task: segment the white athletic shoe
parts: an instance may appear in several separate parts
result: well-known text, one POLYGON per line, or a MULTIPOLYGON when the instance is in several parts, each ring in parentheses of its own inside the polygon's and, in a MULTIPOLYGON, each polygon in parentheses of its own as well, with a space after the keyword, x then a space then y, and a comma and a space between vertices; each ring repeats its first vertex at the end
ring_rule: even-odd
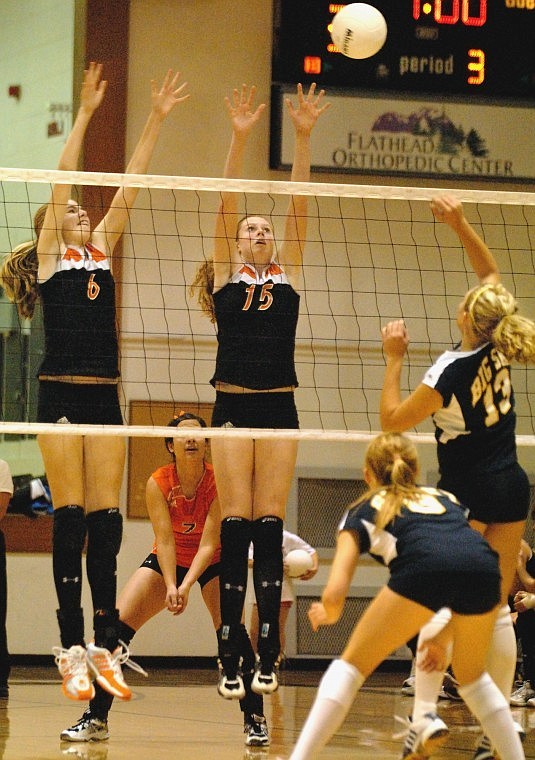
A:
POLYGON ((421 760, 428 757, 446 741, 449 731, 447 725, 434 713, 426 713, 424 717, 416 723, 411 723, 403 749, 402 760, 421 760))
POLYGON ((101 720, 92 716, 90 710, 87 709, 77 723, 69 728, 63 730, 60 735, 60 740, 71 742, 99 742, 109 740, 108 724, 106 720, 101 720))
POLYGON ((94 688, 89 675, 87 661, 86 650, 81 645, 74 645, 67 649, 60 647, 53 647, 53 651, 58 669, 63 678, 62 687, 63 694, 67 697, 73 700, 91 700, 95 694, 94 688))
POLYGON ((88 668, 99 685, 110 694, 125 701, 131 699, 132 693, 130 688, 125 682, 122 671, 122 665, 125 665, 147 677, 146 671, 137 663, 130 659, 130 653, 127 645, 120 641, 117 647, 112 654, 107 648, 97 647, 94 643, 90 643, 87 648, 87 662, 88 668))
POLYGON ((512 693, 510 699, 510 705, 518 707, 525 707, 528 703, 530 699, 535 698, 535 690, 533 690, 529 681, 524 681, 523 684, 512 693))

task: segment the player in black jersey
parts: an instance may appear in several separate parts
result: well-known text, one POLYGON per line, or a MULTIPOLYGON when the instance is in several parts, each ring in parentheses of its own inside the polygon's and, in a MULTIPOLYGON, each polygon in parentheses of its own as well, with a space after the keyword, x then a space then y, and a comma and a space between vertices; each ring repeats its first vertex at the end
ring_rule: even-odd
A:
MULTIPOLYGON (((299 309, 298 281, 301 273, 303 242, 306 236, 307 196, 292 196, 289 202, 282 245, 277 251, 272 226, 264 217, 249 215, 238 221, 236 192, 223 193, 216 224, 213 261, 201 267, 191 288, 204 310, 217 325, 218 349, 213 384, 217 393, 212 419, 212 426, 263 428, 298 428, 294 391, 297 384, 294 359, 295 335, 299 309)), ((267 694, 277 689, 277 665, 280 653, 279 613, 283 572, 282 547, 283 520, 298 448, 294 440, 214 439, 212 443, 212 456, 222 512, 221 543, 222 547, 220 580, 222 625, 218 633, 220 669, 219 693, 226 698, 239 698, 243 693, 243 679, 239 669, 240 657, 239 634, 247 580, 249 543, 254 543, 254 582, 259 615, 258 658, 252 684, 254 691, 267 694)), ((306 96, 298 84, 296 108, 288 98, 287 109, 295 130, 295 149, 291 180, 308 181, 310 176, 310 134, 319 116, 328 108, 312 84, 306 96)), ((241 87, 226 103, 233 131, 224 177, 240 177, 246 141, 266 106, 254 106, 255 88, 241 87)))
MULTIPOLYGON (((342 517, 333 564, 320 602, 312 603, 308 614, 313 630, 336 623, 340 618, 360 555, 367 553, 390 569, 390 579, 373 600, 356 625, 340 658, 333 661, 322 678, 315 701, 289 760, 312 760, 341 725, 364 681, 390 653, 407 641, 444 605, 452 610, 451 624, 422 652, 422 666, 430 670, 438 668, 441 676, 445 660, 445 645, 451 640, 453 644, 453 665, 460 685, 459 692, 474 715, 482 724, 499 750, 501 760, 519 760, 524 757, 520 740, 516 733, 507 701, 486 671, 485 660, 494 624, 500 593, 499 558, 481 535, 469 527, 466 511, 450 493, 418 485, 419 465, 415 445, 402 434, 385 433, 371 441, 365 455, 364 476, 370 490, 342 517)), ((411 724, 403 752, 405 760, 421 760, 447 740, 448 728, 433 710, 411 724)))
MULTIPOLYGON (((402 320, 391 322, 382 329, 386 366, 380 409, 382 429, 404 431, 432 416, 435 425, 440 476, 439 486, 455 494, 469 509, 472 526, 481 532, 499 555, 502 579, 501 604, 489 653, 488 671, 508 700, 514 679, 516 660, 516 643, 507 600, 514 576, 517 558, 529 504, 529 485, 527 476, 517 461, 515 434, 515 414, 510 362, 514 360, 524 363, 535 360, 535 323, 517 313, 517 302, 501 283, 497 264, 490 250, 466 219, 460 202, 449 196, 433 198, 431 209, 436 219, 449 225, 458 234, 480 284, 468 291, 458 306, 456 321, 462 337, 458 349, 445 352, 426 373, 421 384, 403 401, 400 392, 400 374, 409 340, 407 330, 402 320)), ((416 695, 413 717, 416 721, 441 687, 440 673, 424 677, 416 669, 416 695)), ((494 756, 489 740, 485 736, 476 750, 476 760, 490 760, 494 756)), ((419 638, 424 639, 448 617, 442 614, 419 638)))
MULTIPOLYGON (((31 318, 38 296, 42 301, 46 351, 39 372, 38 422, 87 424, 122 424, 117 387, 119 373, 114 284, 109 261, 128 221, 128 213, 138 195, 137 187, 119 188, 101 222, 92 231, 88 213, 71 196, 70 184, 55 184, 48 204, 38 210, 33 223, 37 239, 16 248, 5 261, 1 274, 3 285, 22 316, 31 318)), ((119 620, 116 605, 116 559, 122 539, 122 517, 118 508, 125 458, 125 443, 121 437, 39 435, 39 443, 54 504, 53 569, 59 607, 57 612, 62 646, 55 648, 56 660, 63 679, 63 693, 71 699, 87 699, 95 695, 88 669, 101 686, 120 698, 129 699, 132 693, 122 677, 120 665, 128 655, 118 643, 119 620), (85 649, 83 612, 81 605, 82 554, 87 534, 86 567, 93 600, 95 641, 85 649)), ((151 112, 126 171, 130 173, 145 173, 163 122, 175 105, 188 98, 183 85, 177 87, 178 75, 169 70, 161 87, 151 82, 151 112)), ((102 64, 91 63, 84 74, 78 113, 60 156, 58 169, 75 171, 86 130, 104 96, 107 84, 102 78, 102 64)))

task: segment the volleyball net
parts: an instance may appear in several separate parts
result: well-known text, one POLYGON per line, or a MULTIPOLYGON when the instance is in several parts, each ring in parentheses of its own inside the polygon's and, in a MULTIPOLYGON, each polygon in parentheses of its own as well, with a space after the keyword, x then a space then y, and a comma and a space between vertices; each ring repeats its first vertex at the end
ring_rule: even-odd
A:
MULTIPOLYGON (((73 198, 86 207, 95 226, 103 215, 117 187, 131 185, 141 188, 120 248, 112 264, 117 287, 117 315, 121 362, 120 395, 126 427, 98 429, 103 435, 160 436, 171 409, 208 412, 216 394, 209 382, 214 369, 217 341, 215 326, 204 316, 189 290, 199 264, 211 257, 216 215, 222 192, 236 192, 240 215, 263 215, 272 222, 279 247, 290 194, 308 195, 308 221, 303 260, 300 315, 296 340, 297 402, 301 431, 257 431, 256 437, 269 436, 361 441, 380 429, 378 413, 384 368, 380 329, 390 319, 404 318, 411 340, 402 377, 402 394, 415 388, 438 355, 459 341, 455 318, 457 304, 476 280, 455 233, 432 217, 429 200, 445 191, 463 201, 466 216, 495 254, 505 285, 517 296, 521 312, 535 320, 535 193, 524 193, 267 181, 0 169, 0 256, 5 256, 18 244, 33 237, 33 213, 49 199, 53 182, 73 183, 73 198)), ((0 368, 2 433, 28 435, 51 428, 36 424, 37 372, 43 355, 44 337, 39 307, 32 321, 20 318, 16 309, 3 295, 0 301, 1 364, 0 368)), ((535 442, 534 416, 535 366, 514 366, 513 374, 520 444, 535 442)), ((206 436, 253 435, 250 431, 207 429, 206 436)), ((432 440, 429 420, 414 432, 426 440, 432 440)), ((67 435, 90 431, 86 428, 61 426, 67 435)))

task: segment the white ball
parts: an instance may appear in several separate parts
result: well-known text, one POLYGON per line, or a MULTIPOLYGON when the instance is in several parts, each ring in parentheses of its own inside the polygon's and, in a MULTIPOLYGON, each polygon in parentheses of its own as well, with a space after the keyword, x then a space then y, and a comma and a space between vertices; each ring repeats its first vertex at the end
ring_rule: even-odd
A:
POLYGON ((331 36, 334 43, 345 56, 355 59, 363 59, 373 56, 383 47, 387 34, 387 27, 386 22, 381 12, 371 5, 364 3, 353 3, 345 6, 334 16, 331 27, 331 36))
POLYGON ((303 549, 293 549, 284 558, 284 562, 286 566, 289 577, 297 578, 303 575, 313 567, 313 560, 311 555, 303 549))

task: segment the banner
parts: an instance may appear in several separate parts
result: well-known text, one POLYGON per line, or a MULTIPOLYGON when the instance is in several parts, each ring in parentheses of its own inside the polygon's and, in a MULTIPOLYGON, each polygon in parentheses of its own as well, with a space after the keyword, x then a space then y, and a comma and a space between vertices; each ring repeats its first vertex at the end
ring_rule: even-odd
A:
MULTIPOLYGON (((414 176, 470 178, 499 181, 535 180, 535 107, 531 106, 492 105, 477 103, 385 98, 383 92, 380 97, 328 93, 324 99, 332 103, 331 108, 317 123, 312 134, 312 168, 335 172, 414 176)), ((295 87, 274 87, 272 129, 271 168, 289 168, 292 162, 294 143, 294 129, 284 103, 284 97, 294 97, 295 87)))

